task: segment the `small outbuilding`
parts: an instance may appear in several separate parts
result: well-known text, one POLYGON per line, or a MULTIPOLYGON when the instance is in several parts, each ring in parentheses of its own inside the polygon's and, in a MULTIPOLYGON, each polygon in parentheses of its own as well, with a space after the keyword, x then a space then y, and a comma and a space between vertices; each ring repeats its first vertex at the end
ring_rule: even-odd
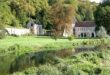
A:
POLYGON ((37 24, 32 21, 31 21, 27 24, 27 28, 30 29, 30 32, 35 35, 44 35, 44 31, 42 27, 42 25, 37 24))

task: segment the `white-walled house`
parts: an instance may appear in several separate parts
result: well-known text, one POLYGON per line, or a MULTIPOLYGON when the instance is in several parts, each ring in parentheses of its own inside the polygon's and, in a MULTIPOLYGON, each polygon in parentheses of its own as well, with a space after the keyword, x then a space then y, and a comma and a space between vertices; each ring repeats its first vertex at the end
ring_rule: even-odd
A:
POLYGON ((75 36, 80 38, 91 37, 96 37, 96 33, 95 30, 96 26, 95 22, 91 21, 85 21, 81 22, 76 22, 75 25, 74 30, 73 28, 75 36))

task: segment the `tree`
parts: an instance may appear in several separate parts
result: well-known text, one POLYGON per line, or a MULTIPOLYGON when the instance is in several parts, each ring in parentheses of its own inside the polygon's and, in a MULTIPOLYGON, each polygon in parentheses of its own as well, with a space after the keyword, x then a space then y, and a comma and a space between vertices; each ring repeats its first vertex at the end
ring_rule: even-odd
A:
POLYGON ((108 37, 107 33, 104 27, 102 25, 97 33, 97 36, 101 38, 103 38, 108 37))
POLYGON ((62 36, 65 30, 66 30, 67 33, 69 33, 72 27, 73 19, 74 19, 74 15, 75 11, 74 13, 74 7, 70 4, 64 4, 64 1, 63 0, 59 0, 54 4, 52 5, 51 12, 52 10, 51 15, 53 27, 53 33, 55 34, 53 34, 55 37, 60 36, 62 36))
POLYGON ((105 27, 105 29, 106 29, 108 34, 110 34, 110 1, 108 0, 106 1, 105 1, 101 4, 98 6, 97 7, 96 11, 94 13, 95 21, 97 25, 97 29, 98 31, 101 26, 105 27))
POLYGON ((4 27, 4 23, 3 23, 1 15, 0 16, 0 29, 3 29, 4 27))
POLYGON ((24 28, 26 24, 26 23, 29 19, 31 15, 35 15, 35 9, 31 4, 29 1, 25 0, 14 0, 10 1, 10 6, 12 13, 16 18, 17 19, 19 19, 20 23, 24 28))
POLYGON ((94 20, 93 11, 93 9, 95 5, 90 3, 90 1, 86 0, 84 1, 86 2, 79 1, 78 3, 78 7, 76 11, 77 15, 76 13, 76 20, 79 21, 89 21, 94 20))
POLYGON ((42 25, 43 25, 43 28, 47 28, 48 24, 50 23, 49 14, 51 11, 50 12, 50 7, 48 3, 48 0, 38 0, 39 7, 38 5, 36 9, 37 10, 36 13, 35 17, 36 17, 37 22, 42 25), (38 11, 38 9, 39 9, 39 10, 38 11))
POLYGON ((7 25, 10 25, 12 20, 13 16, 10 10, 10 8, 7 4, 6 2, 0 2, 0 28, 1 26, 4 27, 7 25))
MULTIPOLYGON (((19 26, 26 27, 27 22, 31 19, 32 19, 37 23, 43 25, 43 28, 48 29, 52 29, 53 25, 52 27, 53 22, 51 20, 51 15, 49 14, 53 13, 54 15, 54 11, 51 12, 51 6, 53 9, 53 7, 56 3, 57 2, 59 1, 57 0, 0 0, 0 13, 1 17, 0 18, 1 22, 4 22, 0 24, 2 24, 2 25, 19 27, 19 26)), ((63 19, 62 22, 64 20, 63 18, 67 16, 64 16, 63 13, 65 14, 67 13, 67 14, 71 12, 66 12, 71 9, 74 10, 75 10, 75 9, 77 6, 77 0, 62 0, 63 9, 61 8, 62 11, 59 12, 62 12, 63 17, 61 18, 63 19)), ((74 11, 73 14, 75 14, 74 11)), ((66 18, 65 20, 66 21, 66 18)))

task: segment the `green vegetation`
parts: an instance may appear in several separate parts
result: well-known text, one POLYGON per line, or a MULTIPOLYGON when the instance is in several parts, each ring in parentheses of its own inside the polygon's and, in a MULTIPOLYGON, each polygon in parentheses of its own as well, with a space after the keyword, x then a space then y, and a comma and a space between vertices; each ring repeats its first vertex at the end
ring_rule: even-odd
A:
POLYGON ((85 0, 85 2, 79 1, 79 3, 77 7, 76 13, 76 17, 77 21, 93 21, 94 19, 94 14, 93 13, 97 5, 95 4, 97 3, 90 3, 90 1, 89 0, 85 0))
MULTIPOLYGON (((24 0, 9 0, 11 1, 7 0, 1 0, 0 3, 0 27, 3 26, 7 26, 22 27, 26 27, 27 21, 28 23, 31 19, 33 20, 37 23, 40 24, 42 24, 45 29, 51 29, 53 24, 54 23, 50 20, 54 20, 51 17, 51 13, 54 12, 50 9, 53 9, 53 5, 54 5, 58 2, 62 2, 62 5, 65 7, 62 9, 63 8, 58 9, 59 10, 62 12, 64 12, 67 16, 67 14, 70 15, 70 14, 63 10, 71 11, 73 11, 73 14, 71 14, 71 17, 74 17, 78 20, 76 21, 92 20, 94 19, 93 14, 93 10, 94 12, 96 6, 95 2, 94 4, 89 2, 88 0, 84 3, 82 1, 78 0, 30 0, 32 1, 24 0)), ((61 13, 60 19, 61 18, 63 18, 63 20, 66 16, 61 13)), ((72 20, 73 22, 73 20, 68 17, 70 19, 65 19, 68 20, 72 20)), ((61 5, 56 6, 58 7, 59 6, 61 5)), ((57 9, 56 7, 56 11, 57 9)), ((53 15, 55 15, 54 13, 53 15)))
POLYGON ((4 30, 0 30, 0 39, 1 39, 5 38, 6 35, 4 30))
POLYGON ((97 25, 97 29, 101 28, 99 27, 102 26, 106 28, 104 29, 106 29, 108 34, 110 34, 110 14, 107 13, 110 13, 110 0, 103 0, 105 1, 98 6, 97 7, 96 11, 94 13, 95 21, 97 25))
POLYGON ((25 36, 17 37, 9 36, 4 39, 1 39, 0 42, 0 48, 8 48, 8 47, 13 45, 16 44, 24 46, 33 47, 31 46, 40 47, 49 46, 47 47, 51 46, 56 47, 54 46, 58 47, 63 46, 64 48, 67 44, 67 46, 71 45, 68 43, 71 43, 67 40, 69 39, 59 39, 56 41, 50 37, 48 36, 25 36))
POLYGON ((71 40, 65 39, 58 39, 55 41, 56 40, 49 38, 51 37, 43 36, 29 36, 15 37, 9 36, 4 39, 1 39, 0 42, 1 42, 0 45, 0 66, 1 66, 0 71, 2 74, 3 75, 11 73, 12 75, 14 72, 14 75, 20 75, 18 74, 27 75, 31 74, 33 75, 36 73, 39 75, 45 74, 49 75, 53 74, 60 75, 71 75, 85 74, 89 75, 94 73, 95 74, 99 73, 102 74, 109 73, 109 68, 102 66, 107 66, 104 64, 100 62, 107 61, 107 65, 109 66, 109 48, 108 49, 109 45, 108 46, 107 41, 109 41, 109 38, 108 40, 102 39, 74 39, 70 41, 71 40), (92 51, 88 49, 86 53, 85 48, 83 52, 81 52, 79 50, 78 54, 76 51, 77 51, 75 48, 80 47, 90 47, 91 49, 92 45, 94 47, 92 51), (46 67, 48 66, 49 68, 46 67), (106 58, 107 56, 108 58, 106 58), (101 69, 101 73, 100 71, 101 69))
POLYGON ((79 47, 84 41, 88 43, 87 44, 93 45, 97 45, 101 43, 100 39, 76 39, 74 38, 73 40, 73 37, 69 37, 69 40, 64 38, 59 39, 55 41, 55 40, 48 36, 24 36, 18 37, 8 36, 5 38, 0 40, 0 48, 8 48, 8 47, 16 44, 24 46, 33 47, 31 46, 39 47, 43 47, 47 46, 47 47, 51 46, 55 47, 55 46, 60 48, 60 46, 65 48, 68 47, 68 48, 72 46, 72 43, 77 44, 78 44, 79 47), (71 40, 72 39, 72 41, 68 41, 71 40))
POLYGON ((110 4, 109 0, 105 1, 101 4, 97 5, 96 3, 90 3, 90 1, 89 0, 85 0, 85 3, 81 0, 0 0, 0 71, 0 75, 109 75, 110 73, 110 39, 108 38, 103 38, 108 34, 106 34, 106 29, 109 34, 110 31, 110 13, 110 4), (75 21, 72 19, 76 19, 76 21, 89 21, 94 20, 94 17, 98 27, 102 26, 101 25, 105 27, 105 31, 102 27, 98 33, 101 38, 87 39, 81 39, 73 38, 73 36, 69 36, 68 38, 63 38, 58 35, 62 35, 65 30, 69 31, 71 27, 70 25, 75 21), (43 26, 43 28, 49 30, 53 31, 54 33, 53 37, 47 36, 22 36, 20 37, 8 36, 4 39, 5 35, 4 31, 1 31, 4 27, 26 27, 26 24, 31 20, 38 24, 44 25, 43 26))
POLYGON ((95 51, 83 52, 73 55, 72 55, 70 50, 69 54, 68 56, 68 52, 64 53, 65 51, 63 49, 62 52, 63 53, 65 54, 64 55, 62 58, 61 55, 62 57, 61 53, 59 54, 58 55, 59 51, 57 51, 57 55, 57 56, 53 54, 56 54, 56 52, 54 51, 50 51, 46 52, 44 51, 35 53, 35 56, 33 56, 32 59, 31 59, 28 59, 32 57, 28 55, 30 54, 24 55, 24 57, 20 58, 17 60, 16 59, 16 64, 14 61, 13 70, 12 68, 10 69, 14 71, 14 73, 11 75, 20 75, 18 74, 25 75, 43 75, 41 74, 50 75, 77 75, 81 74, 82 75, 98 75, 96 74, 103 75, 109 75, 110 71, 110 68, 107 66, 110 66, 109 61, 110 63, 110 54, 109 56, 110 51, 108 50, 102 51, 98 50, 100 51, 95 51), (22 70, 23 69, 22 65, 26 65, 27 63, 29 68, 24 68, 26 69, 22 70), (29 60, 31 61, 31 63, 24 62, 27 60, 29 62, 29 60), (29 67, 30 64, 34 67, 30 67, 29 67), (22 71, 20 72, 16 72, 17 71, 22 71), (32 61, 33 62, 35 63, 32 64, 32 61), (18 63, 18 61, 19 59, 19 62, 18 63), (26 60, 24 61, 21 60, 26 60), (21 64, 17 64, 19 63, 20 63, 21 64), (20 67, 17 67, 18 66, 20 67), (38 67, 35 67, 36 66, 38 67))
POLYGON ((110 36, 108 35, 107 34, 107 33, 104 27, 101 26, 98 32, 97 31, 97 36, 100 38, 106 38, 110 36))

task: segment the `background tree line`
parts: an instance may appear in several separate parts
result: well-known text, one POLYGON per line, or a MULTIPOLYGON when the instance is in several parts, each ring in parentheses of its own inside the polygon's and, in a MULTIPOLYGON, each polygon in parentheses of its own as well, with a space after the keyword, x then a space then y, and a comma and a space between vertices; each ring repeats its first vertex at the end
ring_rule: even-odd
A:
MULTIPOLYGON (((99 4, 92 2, 91 2, 88 0, 82 1, 84 0, 0 0, 0 28, 7 27, 7 26, 22 27, 26 27, 26 24, 32 19, 37 23, 43 25, 43 28, 47 29, 51 29, 57 27, 58 25, 60 29, 59 30, 64 30, 65 26, 67 29, 70 28, 70 23, 78 21, 95 21, 97 25, 97 29, 99 29, 100 26, 104 26, 109 34, 110 30, 110 0, 105 0, 101 3, 99 4), (63 24, 63 28, 62 26, 63 24), (69 12, 71 13, 68 13, 69 12)), ((57 30, 59 29, 55 29, 57 30)))
MULTIPOLYGON (((50 14, 54 12, 50 9, 52 8, 53 9, 57 7, 55 7, 53 8, 53 7, 57 1, 58 2, 64 1, 62 3, 65 7, 64 9, 69 6, 72 9, 70 10, 74 9, 74 13, 72 15, 74 19, 75 17, 77 21, 89 20, 93 20, 94 19, 93 14, 93 7, 89 6, 91 5, 89 1, 87 0, 86 3, 76 0, 0 0, 0 26, 10 26, 21 27, 25 27, 27 22, 31 19, 35 20, 36 23, 41 24, 42 24, 44 28, 49 29, 51 28, 52 24, 51 18, 50 14)), ((58 5, 59 7, 61 6, 59 5, 58 5)), ((64 12, 63 10, 62 13, 64 12)), ((95 6, 94 4, 93 6, 95 6)), ((62 17, 63 19, 63 16, 62 17)))

